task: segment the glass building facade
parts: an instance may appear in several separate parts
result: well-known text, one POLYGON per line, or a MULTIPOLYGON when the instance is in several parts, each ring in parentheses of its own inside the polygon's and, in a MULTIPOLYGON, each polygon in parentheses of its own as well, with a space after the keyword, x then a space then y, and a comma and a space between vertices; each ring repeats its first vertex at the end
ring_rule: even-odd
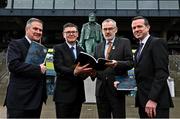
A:
POLYGON ((8 4, 6 8, 7 9, 110 9, 114 10, 125 9, 130 9, 134 10, 139 9, 150 9, 148 10, 155 9, 159 9, 157 10, 165 9, 169 9, 176 10, 180 9, 180 0, 8 0, 8 4))
MULTIPOLYGON (((98 23, 101 24, 103 20, 107 18, 111 18, 117 21, 118 31, 117 35, 120 36, 125 37, 130 39, 132 46, 132 48, 136 48, 137 46, 136 42, 133 37, 130 25, 131 25, 131 18, 137 15, 141 15, 147 17, 150 22, 151 28, 151 34, 155 36, 161 37, 168 41, 169 50, 170 54, 180 54, 180 41, 175 40, 175 42, 170 39, 175 39, 174 35, 180 35, 180 0, 6 0, 9 2, 5 8, 0 9, 0 25, 1 23, 0 32, 0 48, 7 48, 7 45, 11 39, 15 39, 20 38, 24 36, 24 27, 27 20, 31 17, 38 17, 44 21, 44 30, 43 39, 44 43, 51 47, 55 44, 64 42, 62 34, 62 28, 65 23, 70 22, 75 23, 78 27, 80 31, 83 24, 88 22, 88 17, 89 13, 93 12, 96 14, 98 23)), ((178 73, 180 68, 179 63, 175 63, 175 67, 179 70, 170 69, 176 72, 171 76, 175 79, 179 79, 180 75, 178 73)), ((180 88, 175 90, 180 92, 180 88)), ((180 84, 180 81, 175 83, 180 84)), ((175 60, 176 62, 180 60, 175 60)))

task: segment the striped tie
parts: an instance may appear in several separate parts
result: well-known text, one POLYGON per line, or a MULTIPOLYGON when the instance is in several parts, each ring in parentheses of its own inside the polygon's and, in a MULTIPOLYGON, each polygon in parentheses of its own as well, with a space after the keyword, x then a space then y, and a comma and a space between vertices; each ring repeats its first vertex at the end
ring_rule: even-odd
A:
POLYGON ((136 60, 139 61, 139 60, 141 53, 142 48, 144 44, 143 43, 139 43, 138 51, 136 56, 136 60))

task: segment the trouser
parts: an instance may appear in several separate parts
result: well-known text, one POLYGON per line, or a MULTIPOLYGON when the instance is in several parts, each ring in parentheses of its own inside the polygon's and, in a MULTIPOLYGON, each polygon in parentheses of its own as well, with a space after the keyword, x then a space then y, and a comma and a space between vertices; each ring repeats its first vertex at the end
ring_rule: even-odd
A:
POLYGON ((75 102, 73 103, 55 103, 56 109, 56 117, 59 118, 79 118, 80 116, 81 109, 82 105, 83 104, 79 102, 75 102))
POLYGON ((40 118, 42 107, 42 105, 41 105, 36 109, 27 110, 21 109, 11 109, 7 108, 7 118, 40 118))
POLYGON ((112 95, 112 93, 108 92, 106 92, 106 96, 100 97, 96 96, 97 107, 98 111, 99 118, 111 118, 111 114, 113 117, 114 118, 124 118, 126 117, 125 104, 126 104, 125 101, 125 94, 119 94, 116 96, 112 95))

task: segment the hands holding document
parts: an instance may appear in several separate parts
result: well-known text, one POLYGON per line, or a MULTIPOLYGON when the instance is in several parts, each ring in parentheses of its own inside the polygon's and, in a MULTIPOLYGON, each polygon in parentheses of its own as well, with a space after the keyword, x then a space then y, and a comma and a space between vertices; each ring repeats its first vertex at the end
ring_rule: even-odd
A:
POLYGON ((80 74, 86 74, 90 75, 93 69, 89 67, 89 64, 88 64, 81 66, 79 62, 78 63, 75 68, 74 71, 74 75, 76 76, 80 74))
MULTIPOLYGON (((92 77, 95 77, 96 75, 96 70, 90 67, 89 68, 89 64, 84 64, 86 65, 81 66, 79 62, 78 63, 75 68, 74 71, 74 75, 76 76, 80 74, 87 74, 92 77)), ((117 61, 115 60, 110 60, 104 64, 108 67, 112 67, 113 68, 117 65, 117 61)))
POLYGON ((115 60, 110 60, 104 64, 108 67, 112 67, 113 68, 117 66, 117 61, 115 60))
POLYGON ((40 63, 41 72, 43 75, 46 71, 47 70, 45 65, 44 64, 43 62, 41 65, 40 63))

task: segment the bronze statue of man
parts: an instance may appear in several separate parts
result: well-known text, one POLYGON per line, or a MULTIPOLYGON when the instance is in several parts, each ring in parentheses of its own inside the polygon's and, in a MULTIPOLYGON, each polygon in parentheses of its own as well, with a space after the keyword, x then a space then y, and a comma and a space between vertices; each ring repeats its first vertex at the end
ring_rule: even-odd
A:
POLYGON ((89 22, 88 22, 84 24, 83 25, 81 31, 80 41, 79 43, 82 48, 84 48, 84 50, 88 53, 92 54, 94 51, 96 45, 102 41, 102 38, 101 25, 100 25, 96 22, 96 18, 95 13, 90 13, 89 16, 89 22))

